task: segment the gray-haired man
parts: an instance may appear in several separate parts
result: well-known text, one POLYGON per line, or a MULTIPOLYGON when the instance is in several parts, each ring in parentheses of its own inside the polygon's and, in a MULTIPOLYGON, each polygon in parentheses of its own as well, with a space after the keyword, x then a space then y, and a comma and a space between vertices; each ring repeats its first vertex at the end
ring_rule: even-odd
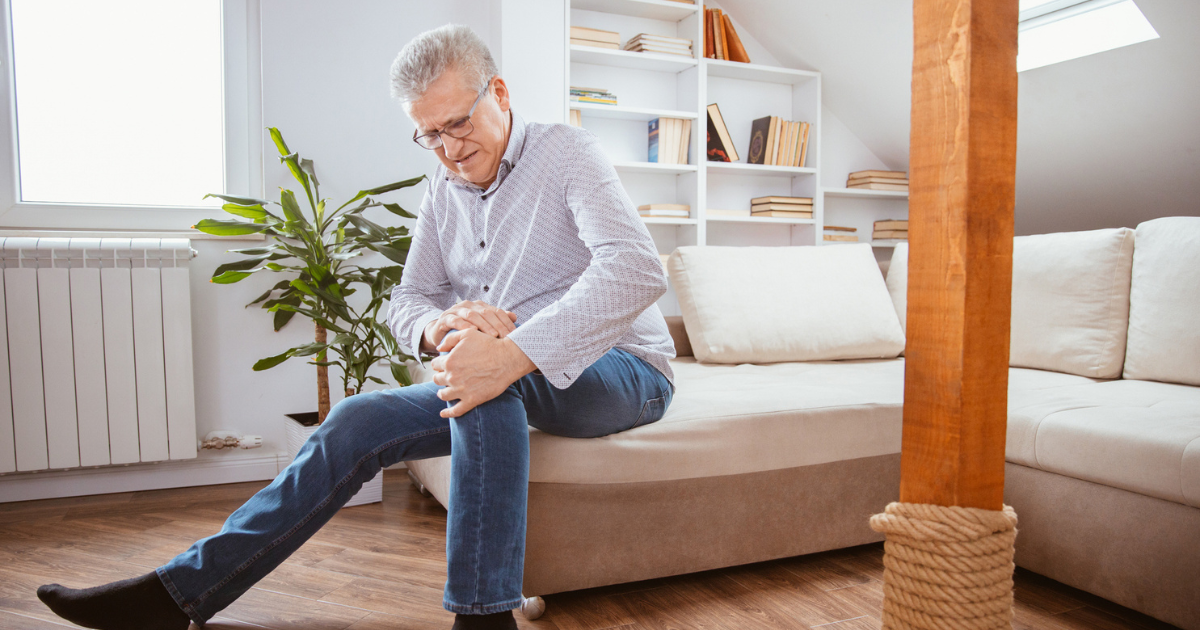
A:
POLYGON ((457 614, 453 628, 516 628, 511 612, 521 601, 528 466, 528 426, 567 437, 598 437, 657 421, 670 403, 673 346, 656 302, 667 286, 655 247, 593 135, 566 125, 527 124, 510 110, 508 90, 483 42, 466 27, 448 26, 421 34, 403 49, 392 67, 393 92, 417 127, 413 140, 436 153, 441 163, 422 203, 403 282, 394 289, 388 319, 395 334, 423 352, 435 353, 433 383, 357 395, 339 403, 286 470, 229 517, 220 533, 200 541, 153 573, 84 591, 52 585, 39 588, 39 597, 62 617, 88 627, 118 630, 183 630, 191 620, 201 625, 276 567, 332 517, 363 483, 394 462, 452 455, 447 541, 448 576, 442 605, 457 614))

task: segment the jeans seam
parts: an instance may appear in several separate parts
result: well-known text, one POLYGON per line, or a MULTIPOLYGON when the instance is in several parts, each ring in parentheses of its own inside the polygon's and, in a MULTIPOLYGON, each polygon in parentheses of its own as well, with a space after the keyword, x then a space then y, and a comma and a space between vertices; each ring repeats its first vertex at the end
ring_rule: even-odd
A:
MULTIPOLYGON (((475 591, 472 599, 478 601, 481 587, 482 573, 478 566, 482 558, 482 535, 483 509, 484 503, 483 490, 486 484, 485 476, 487 467, 483 459, 483 450, 482 442, 484 438, 484 432, 480 430, 476 441, 477 453, 476 461, 480 462, 479 467, 479 494, 476 504, 478 508, 478 520, 474 534, 476 541, 476 550, 473 564, 476 564, 476 576, 475 591)), ((477 418, 482 412, 475 414, 478 423, 482 423, 482 418, 477 418)))
POLYGON ((258 551, 245 562, 234 570, 220 582, 199 596, 193 601, 184 605, 188 607, 198 607, 248 568, 265 554, 284 542, 310 521, 319 512, 330 503, 334 496, 361 468, 364 463, 385 450, 406 441, 449 431, 449 427, 434 429, 396 439, 380 446, 359 460, 354 467, 333 489, 326 497, 297 524, 291 529, 258 551))
POLYGON ((645 402, 637 420, 629 429, 635 428, 641 425, 642 421, 645 417, 647 411, 652 403, 656 401, 665 401, 665 394, 656 398, 649 399, 645 402))

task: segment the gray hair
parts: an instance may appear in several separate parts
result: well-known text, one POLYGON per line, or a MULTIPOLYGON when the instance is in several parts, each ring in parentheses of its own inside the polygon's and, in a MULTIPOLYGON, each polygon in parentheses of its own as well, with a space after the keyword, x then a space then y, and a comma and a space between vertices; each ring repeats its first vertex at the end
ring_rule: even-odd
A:
POLYGON ((402 49, 391 66, 391 94, 407 106, 423 96, 429 86, 448 70, 453 69, 458 71, 468 87, 481 91, 499 70, 485 42, 466 25, 448 24, 441 27, 421 33, 402 49))

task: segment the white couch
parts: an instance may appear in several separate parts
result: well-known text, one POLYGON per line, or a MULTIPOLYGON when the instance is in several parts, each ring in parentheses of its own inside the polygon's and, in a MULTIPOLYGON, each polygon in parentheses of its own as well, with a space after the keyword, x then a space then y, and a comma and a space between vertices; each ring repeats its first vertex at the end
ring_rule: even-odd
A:
MULTIPOLYGON (((677 393, 662 421, 592 441, 560 438, 531 429, 531 476, 525 595, 545 594, 809 553, 880 540, 867 526, 867 518, 897 496, 902 415, 906 248, 897 248, 885 283, 866 244, 815 248, 681 248, 671 257, 671 276, 682 306, 686 337, 675 324, 677 393)), ((1200 629, 1200 246, 1200 218, 1170 218, 1128 229, 1023 237, 1015 240, 1006 499, 1020 515, 1017 564, 1188 629, 1200 629)), ((409 463, 412 470, 444 505, 448 486, 448 458, 409 463)))

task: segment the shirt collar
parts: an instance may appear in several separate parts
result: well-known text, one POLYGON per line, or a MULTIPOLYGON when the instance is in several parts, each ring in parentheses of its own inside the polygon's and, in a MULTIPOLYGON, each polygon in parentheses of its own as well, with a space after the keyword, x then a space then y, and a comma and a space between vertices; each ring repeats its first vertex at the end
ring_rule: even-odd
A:
MULTIPOLYGON (((507 175, 515 166, 522 154, 526 135, 525 122, 514 110, 510 109, 510 132, 508 142, 499 167, 496 179, 487 191, 480 191, 488 194, 499 186, 507 175)), ((452 171, 446 168, 446 180, 461 185, 479 190, 479 186, 466 180, 452 171)))

